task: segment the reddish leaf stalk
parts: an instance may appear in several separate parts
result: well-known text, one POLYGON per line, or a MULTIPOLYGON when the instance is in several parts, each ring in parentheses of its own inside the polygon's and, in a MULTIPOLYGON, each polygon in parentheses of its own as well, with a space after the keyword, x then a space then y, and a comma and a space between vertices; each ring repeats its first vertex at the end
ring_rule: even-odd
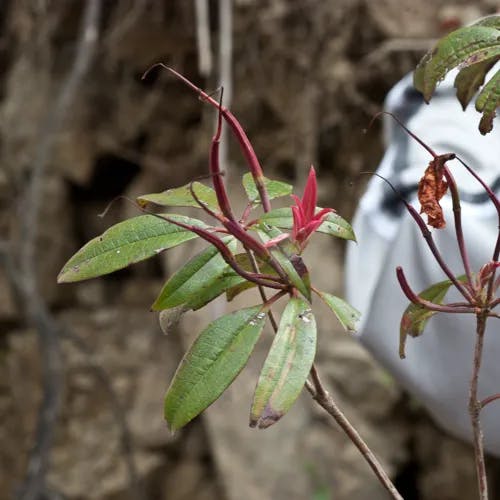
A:
POLYGON ((230 127, 239 144, 248 166, 260 197, 263 209, 266 213, 271 210, 271 206, 268 194, 264 182, 264 177, 263 172, 255 152, 244 130, 234 115, 209 95, 178 72, 162 63, 159 63, 152 66, 143 76, 144 79, 151 69, 160 66, 170 72, 193 90, 205 101, 217 108, 230 127))
POLYGON ((472 275, 468 253, 465 245, 465 241, 463 233, 461 214, 461 206, 458 188, 455 180, 452 174, 444 162, 443 167, 443 171, 451 193, 454 216, 454 222, 457 242, 467 279, 469 287, 473 287, 473 282, 472 275))
POLYGON ((472 307, 464 307, 450 304, 444 305, 436 304, 420 297, 412 290, 407 281, 402 268, 399 265, 396 269, 397 278, 402 290, 406 296, 412 303, 417 304, 431 311, 449 313, 471 313, 475 311, 472 307))
MULTIPOLYGON (((481 185, 494 205, 496 209, 498 217, 498 224, 499 230, 492 258, 493 261, 498 261, 500 253, 500 201, 492 190, 474 170, 464 162, 461 158, 457 156, 456 158, 467 170, 481 185)), ((493 296, 496 270, 492 274, 488 287, 487 296, 490 301, 493 296)))
POLYGON ((266 287, 282 290, 288 290, 290 284, 283 283, 280 279, 275 276, 271 275, 250 273, 241 268, 237 263, 229 249, 220 238, 206 230, 195 226, 176 221, 167 216, 162 215, 149 212, 141 208, 142 211, 192 232, 196 234, 206 241, 210 243, 218 249, 225 262, 238 274, 247 280, 266 287))
POLYGON ((216 133, 215 134, 211 142, 209 159, 209 170, 212 177, 213 184, 219 207, 224 216, 231 220, 235 220, 234 216, 232 212, 229 200, 222 177, 219 161, 219 153, 220 139, 222 131, 222 121, 221 106, 219 103, 219 109, 216 133))
POLYGON ((246 271, 237 264, 232 254, 224 242, 214 235, 202 229, 195 227, 186 225, 186 228, 198 235, 213 245, 218 249, 226 263, 232 267, 238 274, 249 281, 271 288, 285 290, 290 286, 278 281, 275 276, 271 275, 259 274, 251 273, 246 271))
POLYGON ((494 300, 490 303, 490 309, 493 309, 500 304, 500 298, 498 298, 494 300))
POLYGON ((492 395, 485 398, 480 402, 481 409, 483 408, 490 403, 491 403, 497 400, 500 400, 500 393, 498 393, 493 395, 492 395))
POLYGON ((408 212, 416 222, 424 238, 436 261, 447 276, 457 289, 469 303, 472 302, 472 298, 469 292, 457 279, 449 267, 448 267, 440 253, 435 243, 431 232, 428 228, 423 218, 413 206, 403 198, 396 188, 386 179, 378 174, 370 171, 370 174, 374 175, 385 181, 404 204, 408 212))
POLYGON ((222 223, 223 221, 223 217, 219 214, 216 213, 209 208, 206 203, 199 199, 193 187, 194 180, 189 185, 190 194, 199 206, 202 209, 209 215, 216 219, 217 220, 222 223))
MULTIPOLYGON (((462 295, 469 301, 473 298, 469 293, 455 277, 442 258, 434 243, 432 236, 420 214, 410 205, 403 199, 404 203, 421 230, 424 237, 436 260, 445 273, 462 295)), ((465 246, 462 229, 460 214, 460 204, 458 192, 454 178, 443 162, 444 172, 450 188, 454 187, 455 191, 451 190, 455 217, 455 225, 458 243, 469 285, 472 285, 472 280, 469 261, 465 246)), ((436 161, 440 156, 435 151, 410 130, 394 114, 386 111, 382 111, 375 116, 370 124, 381 114, 386 114, 392 117, 406 133, 422 146, 436 161)), ((452 154, 453 158, 457 158, 455 154, 452 154)), ((499 252, 500 250, 500 239, 499 241, 499 252)))
POLYGON ((428 228, 424 220, 414 207, 404 200, 403 201, 408 211, 416 222, 424 238, 436 261, 447 276, 457 289, 464 297, 468 302, 472 302, 472 297, 469 292, 457 279, 451 270, 445 262, 435 243, 431 232, 428 228))
MULTIPOLYGON (((267 298, 263 301, 263 305, 266 310, 267 310, 268 314, 272 317, 271 306, 278 300, 284 296, 288 293, 286 290, 282 290, 273 295, 271 298, 267 299, 267 298)), ((259 288, 261 288, 259 284, 259 288)))
MULTIPOLYGON (((245 247, 246 254, 249 258, 252 268, 255 273, 260 273, 259 267, 254 255, 249 249, 245 247)), ((277 332, 278 326, 277 322, 275 318, 271 309, 268 309, 268 316, 272 327, 275 332, 277 332)), ((263 303, 266 304, 268 300, 266 294, 264 287, 259 284, 257 286, 263 303)))

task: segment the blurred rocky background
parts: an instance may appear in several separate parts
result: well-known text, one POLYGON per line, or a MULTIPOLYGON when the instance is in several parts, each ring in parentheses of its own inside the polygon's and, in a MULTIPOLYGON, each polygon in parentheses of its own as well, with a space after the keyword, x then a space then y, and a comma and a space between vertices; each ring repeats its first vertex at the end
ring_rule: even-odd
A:
MULTIPOLYGON (((189 314, 165 336, 149 308, 167 275, 197 247, 193 243, 110 276, 74 285, 56 286, 57 272, 75 250, 117 221, 137 213, 124 199, 117 201, 103 219, 97 216, 118 195, 131 197, 184 184, 206 172, 207 154, 215 119, 214 111, 165 71, 154 70, 142 81, 141 74, 154 62, 166 62, 212 93, 224 82, 226 101, 244 125, 269 176, 302 184, 311 162, 319 170, 321 202, 350 220, 366 180, 357 173, 375 169, 382 153, 379 123, 363 133, 391 86, 412 68, 437 36, 498 8, 496 1, 392 0, 3 0, 0 4, 0 412, 0 498, 44 499, 217 500, 256 499, 375 500, 387 498, 357 450, 305 393, 282 422, 266 431, 250 430, 247 425, 252 389, 270 337, 261 344, 244 373, 221 399, 185 429, 172 436, 162 419, 162 397, 179 359, 197 331, 227 306, 221 302, 203 312, 189 314)), ((325 313, 320 320, 319 365, 329 388, 392 475, 406 500, 468 500, 476 497, 472 449, 439 431, 418 405, 325 313)), ((322 289, 342 294, 343 242, 319 236, 308 257, 322 263, 314 279, 322 289)), ((235 144, 228 141, 228 178, 236 193, 244 164, 235 144)), ((491 479, 499 499, 499 466, 491 461, 491 479)))

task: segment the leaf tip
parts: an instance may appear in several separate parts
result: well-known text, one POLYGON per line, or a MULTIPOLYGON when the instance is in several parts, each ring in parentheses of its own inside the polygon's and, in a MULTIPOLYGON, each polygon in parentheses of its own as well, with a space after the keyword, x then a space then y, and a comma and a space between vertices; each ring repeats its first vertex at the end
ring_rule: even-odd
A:
POLYGON ((65 266, 60 272, 57 277, 57 284, 64 284, 76 281, 79 281, 78 274, 80 270, 79 266, 74 266, 69 268, 65 266))
POLYGON ((278 411, 268 404, 267 404, 262 413, 257 419, 253 418, 250 422, 250 426, 254 427, 258 426, 259 429, 265 429, 271 426, 277 422, 286 414, 282 411, 278 411))

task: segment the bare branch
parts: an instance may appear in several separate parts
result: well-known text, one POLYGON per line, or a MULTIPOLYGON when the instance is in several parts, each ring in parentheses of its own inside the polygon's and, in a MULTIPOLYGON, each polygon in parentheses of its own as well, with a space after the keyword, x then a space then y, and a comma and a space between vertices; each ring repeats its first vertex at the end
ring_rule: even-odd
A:
POLYGON ((24 500, 37 500, 45 489, 45 478, 49 465, 49 458, 54 438, 55 428, 60 406, 62 387, 62 359, 59 341, 59 328, 38 290, 36 248, 40 207, 42 203, 42 191, 44 175, 51 156, 55 136, 64 123, 70 105, 89 67, 96 49, 101 6, 100 0, 88 0, 82 19, 78 43, 74 62, 57 98, 40 131, 40 137, 34 160, 31 178, 24 201, 24 216, 21 222, 22 246, 20 250, 21 258, 20 266, 21 278, 18 288, 29 322, 37 328, 40 354, 42 359, 44 392, 38 419, 33 448, 30 455, 26 476, 17 497, 24 500))
POLYGON ((198 67, 200 74, 205 77, 209 76, 212 70, 212 55, 210 33, 210 27, 209 4, 208 0, 194 0, 195 5, 196 25, 197 48, 198 54, 198 67))
MULTIPOLYGON (((232 52, 233 48, 232 29, 232 0, 219 0, 219 36, 218 59, 219 68, 218 75, 218 86, 222 88, 224 92, 224 106, 229 109, 231 107, 233 90, 232 69, 232 52)), ((229 171, 228 144, 227 138, 228 138, 227 130, 223 128, 219 149, 219 159, 220 163, 226 171, 229 171)))
POLYGON ((83 339, 66 329, 61 329, 61 337, 69 341, 87 357, 89 369, 94 373, 94 376, 107 393, 109 405, 112 411, 120 433, 120 444, 128 473, 129 489, 135 500, 144 500, 144 495, 140 487, 137 471, 133 454, 133 445, 131 433, 125 415, 125 410, 119 400, 116 392, 113 387, 110 377, 107 373, 97 362, 93 360, 93 353, 83 339))

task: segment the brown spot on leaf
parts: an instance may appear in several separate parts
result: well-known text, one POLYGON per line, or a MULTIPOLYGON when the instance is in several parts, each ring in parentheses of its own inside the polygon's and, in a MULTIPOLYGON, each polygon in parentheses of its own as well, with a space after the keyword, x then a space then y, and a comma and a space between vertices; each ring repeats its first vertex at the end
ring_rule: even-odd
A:
POLYGON ((269 427, 275 423, 283 417, 284 413, 281 411, 277 411, 267 404, 264 409, 259 419, 258 424, 259 429, 265 429, 269 427))
POLYGON ((427 224, 438 229, 445 227, 446 223, 444 219, 442 207, 439 202, 448 189, 448 185, 444 177, 444 163, 449 160, 454 158, 454 154, 446 154, 438 156, 431 161, 419 183, 418 190, 418 198, 421 205, 420 213, 425 213, 428 218, 427 224))

